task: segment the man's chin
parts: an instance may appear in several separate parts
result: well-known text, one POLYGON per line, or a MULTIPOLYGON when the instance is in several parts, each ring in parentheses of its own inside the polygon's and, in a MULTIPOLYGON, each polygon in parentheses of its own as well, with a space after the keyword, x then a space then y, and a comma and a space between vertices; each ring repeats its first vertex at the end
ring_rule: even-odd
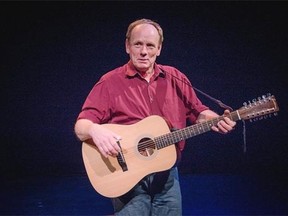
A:
POLYGON ((145 63, 145 65, 143 64, 138 64, 135 66, 138 71, 142 72, 146 72, 149 68, 145 63))

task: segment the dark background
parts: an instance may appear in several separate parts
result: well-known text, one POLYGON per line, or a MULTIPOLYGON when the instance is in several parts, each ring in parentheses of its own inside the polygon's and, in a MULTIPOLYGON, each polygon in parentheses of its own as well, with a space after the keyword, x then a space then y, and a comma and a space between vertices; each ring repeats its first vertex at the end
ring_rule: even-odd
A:
MULTIPOLYGON (((228 174, 259 175, 266 179, 275 179, 283 186, 282 190, 287 190, 286 180, 287 170, 287 85, 288 29, 288 2, 240 2, 236 1, 210 2, 176 2, 152 1, 134 2, 130 1, 102 2, 55 2, 0 2, 1 72, 1 154, 0 161, 2 181, 30 176, 61 175, 85 175, 81 152, 81 144, 76 138, 73 132, 75 120, 88 93, 97 80, 106 72, 127 62, 128 58, 124 48, 125 35, 128 24, 136 19, 145 17, 160 22, 164 31, 164 42, 161 56, 158 59, 158 63, 175 66, 187 75, 194 86, 227 104, 236 110, 245 102, 269 93, 275 95, 280 109, 277 116, 253 122, 246 121, 246 129, 240 120, 235 131, 225 136, 210 132, 188 140, 180 167, 180 172, 184 174, 228 174), (245 140, 242 133, 246 134, 245 140)), ((199 93, 201 100, 215 111, 222 113, 223 109, 199 93)))

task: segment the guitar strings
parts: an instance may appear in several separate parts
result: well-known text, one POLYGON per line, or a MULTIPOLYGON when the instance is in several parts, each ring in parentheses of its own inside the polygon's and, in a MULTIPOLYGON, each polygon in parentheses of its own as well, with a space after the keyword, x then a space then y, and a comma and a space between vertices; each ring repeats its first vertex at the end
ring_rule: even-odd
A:
MULTIPOLYGON (((177 134, 178 131, 167 134, 157 137, 153 139, 149 138, 149 140, 141 141, 137 147, 138 151, 144 151, 147 149, 152 149, 157 150, 170 145, 175 144, 175 142, 183 140, 186 136, 197 135, 195 134, 200 134, 203 132, 203 128, 206 130, 210 130, 211 124, 214 125, 220 120, 218 119, 222 119, 224 117, 220 117, 220 118, 213 119, 209 121, 200 124, 200 126, 198 125, 193 125, 189 127, 182 130, 182 135, 177 135, 178 133, 177 134)), ((126 149, 129 151, 127 152, 123 152, 124 156, 128 154, 130 149, 126 149)))

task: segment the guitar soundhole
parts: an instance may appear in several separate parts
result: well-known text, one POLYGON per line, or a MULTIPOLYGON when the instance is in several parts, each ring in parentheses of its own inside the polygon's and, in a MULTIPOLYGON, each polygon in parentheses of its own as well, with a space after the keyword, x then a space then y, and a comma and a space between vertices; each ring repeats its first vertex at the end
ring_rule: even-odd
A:
POLYGON ((149 138, 142 138, 139 143, 138 146, 138 150, 140 154, 146 157, 153 155, 155 151, 155 143, 149 138))

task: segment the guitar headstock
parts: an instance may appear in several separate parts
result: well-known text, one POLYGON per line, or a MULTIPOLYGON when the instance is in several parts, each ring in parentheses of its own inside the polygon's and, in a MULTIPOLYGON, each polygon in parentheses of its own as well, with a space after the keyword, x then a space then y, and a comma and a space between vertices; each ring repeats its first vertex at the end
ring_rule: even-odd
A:
POLYGON ((265 118, 273 113, 275 115, 277 115, 277 111, 279 111, 279 108, 276 100, 274 96, 270 94, 268 94, 258 98, 247 102, 243 103, 244 106, 239 109, 238 112, 240 116, 241 119, 246 120, 250 119, 250 121, 265 118))

